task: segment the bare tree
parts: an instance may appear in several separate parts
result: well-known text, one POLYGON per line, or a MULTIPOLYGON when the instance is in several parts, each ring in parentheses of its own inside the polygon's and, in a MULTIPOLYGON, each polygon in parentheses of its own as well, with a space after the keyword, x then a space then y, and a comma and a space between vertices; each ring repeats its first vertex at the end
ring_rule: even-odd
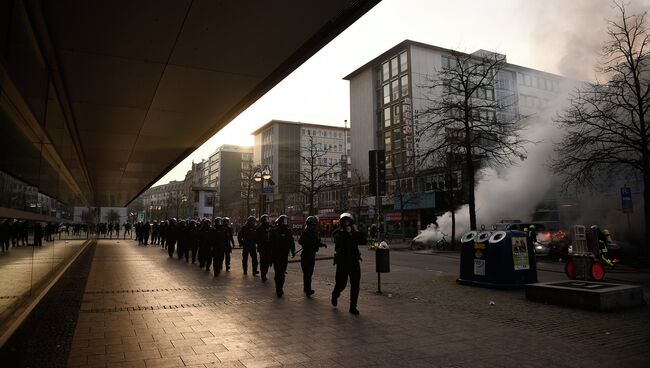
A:
POLYGON ((315 208, 314 204, 315 200, 322 191, 336 186, 339 179, 339 163, 329 163, 327 156, 331 149, 323 146, 320 143, 314 142, 313 136, 309 135, 307 146, 301 149, 300 165, 298 191, 304 196, 307 203, 309 215, 315 215, 315 208))
POLYGON ((557 159, 553 161, 552 168, 564 178, 565 188, 596 185, 599 180, 630 171, 641 175, 644 187, 645 242, 650 241, 650 149, 650 126, 647 120, 650 107, 650 32, 646 23, 646 13, 629 15, 623 2, 615 1, 614 5, 620 16, 615 20, 608 21, 608 39, 602 48, 603 58, 597 71, 606 81, 585 84, 574 92, 570 106, 554 121, 568 132, 556 146, 557 159))
POLYGON ((366 203, 366 201, 369 196, 367 188, 368 183, 368 179, 363 176, 357 168, 353 168, 351 174, 351 180, 348 187, 349 189, 348 193, 351 200, 350 203, 353 204, 356 211, 357 218, 360 218, 361 214, 361 209, 366 203))
POLYGON ((517 114, 515 93, 508 95, 501 91, 502 95, 497 95, 497 84, 499 80, 499 74, 505 64, 505 59, 502 55, 485 52, 470 54, 453 51, 445 59, 442 69, 434 72, 435 77, 429 78, 423 87, 427 89, 426 108, 415 113, 419 121, 416 134, 420 142, 421 151, 418 158, 420 162, 426 163, 451 149, 460 151, 463 157, 464 179, 467 183, 470 226, 472 230, 477 228, 475 197, 476 173, 480 165, 508 166, 514 163, 514 158, 525 158, 524 144, 528 143, 521 135, 521 115, 517 114), (446 139, 451 136, 457 139, 446 139))
POLYGON ((244 200, 245 208, 245 216, 249 216, 251 212, 251 199, 255 199, 255 194, 259 194, 259 189, 255 189, 260 186, 255 180, 255 173, 262 170, 260 165, 255 165, 250 161, 242 171, 242 177, 241 177, 244 200))
POLYGON ((110 210, 109 210, 106 216, 107 222, 110 223, 114 223, 119 222, 120 218, 120 216, 118 212, 112 209, 110 210))

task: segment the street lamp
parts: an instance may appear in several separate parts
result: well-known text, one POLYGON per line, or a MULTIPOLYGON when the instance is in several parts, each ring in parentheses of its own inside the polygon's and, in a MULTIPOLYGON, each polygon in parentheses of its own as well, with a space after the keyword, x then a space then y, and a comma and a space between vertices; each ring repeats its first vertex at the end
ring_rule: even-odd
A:
POLYGON ((264 181, 271 181, 272 183, 272 178, 271 174, 270 169, 266 164, 262 171, 256 171, 254 175, 254 181, 260 183, 259 206, 259 217, 264 213, 264 206, 263 202, 264 194, 264 181))

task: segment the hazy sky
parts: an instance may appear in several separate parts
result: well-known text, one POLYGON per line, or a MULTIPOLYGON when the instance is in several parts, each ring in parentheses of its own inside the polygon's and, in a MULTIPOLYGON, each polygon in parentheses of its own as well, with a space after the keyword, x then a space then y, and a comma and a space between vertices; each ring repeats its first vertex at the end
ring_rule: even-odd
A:
MULTIPOLYGON (((427 0, 384 0, 375 7, 215 135, 160 180, 157 184, 183 179, 192 162, 206 158, 219 146, 226 143, 230 144, 253 145, 253 140, 249 133, 272 119, 290 120, 343 126, 344 120, 349 120, 349 84, 343 77, 398 43, 406 39, 469 52, 479 49, 488 49, 507 55, 507 62, 580 79, 591 79, 598 52, 605 33, 605 18, 612 18, 611 0, 461 0, 449 1, 427 0)), ((633 0, 631 8, 647 10, 650 6, 650 0, 633 0)))

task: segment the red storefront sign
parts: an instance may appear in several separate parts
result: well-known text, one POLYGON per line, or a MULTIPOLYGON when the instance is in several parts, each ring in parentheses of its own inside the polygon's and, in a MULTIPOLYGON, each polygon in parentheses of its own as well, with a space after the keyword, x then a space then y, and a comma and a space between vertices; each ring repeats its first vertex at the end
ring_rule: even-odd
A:
POLYGON ((418 217, 417 212, 413 211, 404 211, 401 216, 399 212, 390 212, 385 215, 385 220, 388 221, 399 221, 402 219, 405 221, 416 221, 418 217))

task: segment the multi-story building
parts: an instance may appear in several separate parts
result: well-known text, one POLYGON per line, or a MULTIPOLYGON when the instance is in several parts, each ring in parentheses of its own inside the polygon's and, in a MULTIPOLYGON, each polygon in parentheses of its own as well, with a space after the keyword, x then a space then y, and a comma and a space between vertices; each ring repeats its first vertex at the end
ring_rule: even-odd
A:
POLYGON ((151 187, 141 194, 137 200, 141 201, 143 208, 146 213, 145 219, 152 220, 165 219, 173 217, 183 217, 187 211, 189 198, 186 195, 183 181, 170 181, 169 183, 157 186, 151 187))
POLYGON ((234 217, 234 220, 242 220, 238 218, 249 215, 244 208, 246 196, 245 185, 245 176, 246 172, 253 163, 253 148, 234 145, 222 145, 211 154, 208 161, 209 170, 208 179, 208 186, 216 189, 214 200, 214 208, 217 215, 234 217))
POLYGON ((310 203, 314 203, 311 211, 315 212, 320 207, 319 200, 322 196, 318 194, 342 184, 347 178, 347 169, 349 133, 349 128, 289 121, 272 120, 252 133, 255 138, 255 144, 253 161, 263 167, 268 166, 271 173, 273 185, 266 187, 265 192, 268 212, 274 214, 287 213, 299 216, 309 212, 310 203), (314 183, 318 193, 311 192, 314 200, 310 200, 310 183, 314 183))
MULTIPOLYGON (((454 52, 448 49, 412 41, 405 40, 343 78, 350 82, 351 167, 367 180, 369 171, 368 150, 384 149, 386 153, 387 190, 384 212, 386 220, 394 222, 407 217, 406 225, 413 234, 420 225, 425 225, 435 220, 437 214, 448 210, 442 199, 448 173, 437 170, 442 166, 440 162, 419 160, 428 149, 434 137, 422 139, 423 121, 418 121, 418 114, 428 108, 437 95, 432 95, 431 81, 436 79, 439 71, 451 64, 454 52)), ((512 103, 504 113, 519 116, 539 113, 558 95, 564 81, 562 77, 533 69, 505 63, 498 76, 494 90, 486 90, 481 98, 497 101, 512 97, 512 103)), ((462 187, 462 169, 452 173, 457 183, 452 190, 462 187)), ((480 50, 472 54, 478 57, 493 53, 480 50)), ((504 60, 506 55, 497 55, 504 60)))

